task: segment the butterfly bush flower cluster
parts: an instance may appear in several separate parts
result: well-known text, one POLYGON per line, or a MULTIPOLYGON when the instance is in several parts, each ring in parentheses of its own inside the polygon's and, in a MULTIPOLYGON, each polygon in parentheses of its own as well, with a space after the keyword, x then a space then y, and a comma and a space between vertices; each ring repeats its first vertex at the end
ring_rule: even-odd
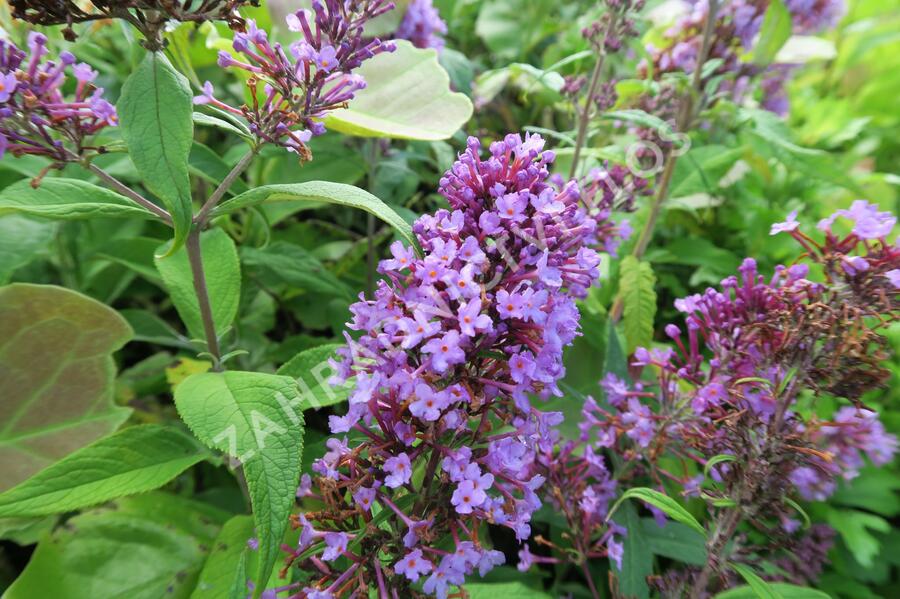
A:
POLYGON ((532 399, 562 395, 556 384, 564 374, 562 351, 579 332, 579 316, 575 303, 598 278, 598 223, 581 208, 581 194, 576 183, 552 184, 548 169, 555 158, 538 135, 511 135, 490 145, 490 155, 484 158, 479 141, 470 137, 467 149, 441 180, 440 191, 451 207, 420 218, 412 228, 424 254, 395 241, 390 258, 380 262, 381 280, 373 298, 353 304, 349 328, 361 334, 342 349, 335 365, 338 380, 356 379, 346 415, 330 417, 329 453, 314 463, 315 480, 305 478, 297 494, 312 507, 294 520, 301 537, 289 560, 313 575, 300 597, 328 597, 350 588, 379 588, 381 596, 408 597, 414 588, 442 598, 474 572, 483 575, 505 560, 485 535, 485 523, 508 528, 521 543, 529 537, 531 516, 541 505, 537 492, 545 480, 537 472, 536 456, 553 446, 560 413, 545 413, 532 406, 532 399))
MULTIPOLYGON (((795 213, 772 227, 772 234, 790 234, 803 249, 803 259, 789 266, 779 266, 770 278, 761 276, 753 259, 744 260, 738 276, 729 277, 717 288, 675 301, 676 308, 687 315, 684 328, 669 324, 665 330, 672 346, 635 350, 629 373, 645 377, 632 381, 627 372, 609 373, 602 379, 603 401, 586 398, 577 442, 566 443, 541 458, 548 481, 543 491, 570 523, 572 544, 578 556, 607 557, 620 564, 622 530, 604 517, 622 479, 610 474, 610 455, 631 484, 681 487, 686 496, 699 496, 727 507, 717 510, 716 531, 708 548, 713 565, 724 563, 722 551, 742 520, 765 532, 772 551, 799 543, 821 548, 830 538, 826 533, 806 542, 790 497, 824 501, 835 489, 837 481, 853 479, 867 462, 879 467, 892 461, 898 449, 898 438, 887 432, 874 411, 862 403, 864 393, 885 383, 889 374, 881 364, 887 356, 881 330, 900 317, 900 246, 887 240, 897 218, 862 200, 818 223, 819 235, 804 233, 795 213), (815 398, 826 395, 851 401, 828 416, 815 416, 815 398)), ((728 559, 737 560, 766 550, 743 539, 728 559)), ((802 578, 803 566, 795 563, 796 579, 802 578)), ((805 570, 811 578, 821 567, 805 570)), ((705 590, 704 578, 692 575, 705 590)))
POLYGON ((351 72, 377 53, 394 51, 394 43, 367 38, 364 34, 364 26, 370 20, 392 9, 394 5, 384 0, 366 0, 359 2, 345 2, 337 0, 313 0, 311 11, 303 9, 287 16, 289 30, 300 34, 301 38, 286 49, 277 43, 271 43, 266 32, 258 27, 253 20, 248 20, 246 33, 236 32, 233 41, 234 53, 220 51, 218 63, 222 68, 236 68, 250 74, 247 83, 252 100, 236 108, 217 98, 212 83, 206 82, 202 94, 194 99, 196 104, 206 104, 246 120, 252 133, 259 141, 280 145, 306 159, 311 158, 306 144, 313 136, 324 133, 323 117, 329 112, 345 106, 366 83, 361 76, 351 72))
POLYGON ((97 74, 87 63, 79 63, 73 54, 63 51, 56 60, 45 60, 48 54, 47 39, 43 34, 32 32, 28 36, 27 53, 9 41, 0 41, 0 157, 8 151, 16 156, 27 155, 45 156, 57 162, 62 163, 81 157, 85 152, 98 149, 88 146, 89 139, 105 128, 117 124, 115 107, 102 97, 103 90, 93 84, 97 74), (74 78, 74 93, 66 98, 61 88, 74 78))
POLYGON ((400 39, 406 39, 419 48, 433 48, 439 51, 444 48, 444 37, 447 32, 447 26, 431 0, 412 0, 408 5, 401 22, 396 32, 396 37, 400 39))
MULTIPOLYGON (((719 2, 715 15, 707 59, 720 61, 719 65, 708 74, 708 78, 728 75, 722 85, 736 101, 742 101, 751 91, 755 80, 761 79, 762 107, 782 115, 787 112, 787 97, 784 88, 793 70, 790 65, 778 64, 760 67, 745 59, 745 55, 752 50, 769 4, 767 0, 738 0, 731 2, 719 2)), ((652 67, 641 65, 644 73, 651 69, 655 79, 661 79, 665 74, 676 72, 693 73, 696 68, 703 43, 705 24, 709 14, 708 0, 691 2, 687 11, 662 35, 666 45, 658 48, 650 45, 647 49, 652 58, 652 67)), ((793 32, 799 34, 813 34, 834 26, 844 13, 844 0, 796 0, 785 4, 791 15, 793 32)))

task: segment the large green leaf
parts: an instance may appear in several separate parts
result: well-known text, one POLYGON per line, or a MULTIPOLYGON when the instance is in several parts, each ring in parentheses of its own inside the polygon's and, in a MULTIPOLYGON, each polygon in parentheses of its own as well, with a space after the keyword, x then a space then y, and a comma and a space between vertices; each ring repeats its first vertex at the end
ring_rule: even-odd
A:
POLYGON ((114 406, 113 399, 114 363, 110 355, 131 338, 132 332, 126 321, 105 305, 72 291, 58 287, 24 284, 14 284, 0 289, 0 429, 0 491, 12 487, 71 452, 115 430, 130 415, 130 409, 114 406))
POLYGON ((213 211, 213 216, 219 216, 264 203, 290 202, 303 203, 313 202, 335 204, 367 211, 395 228, 409 245, 415 244, 411 226, 391 208, 377 197, 366 191, 353 186, 325 181, 315 181, 306 183, 269 185, 256 188, 224 202, 213 211))
POLYGON ((33 219, 18 215, 7 215, 0 218, 0 285, 7 283, 13 271, 28 264, 44 250, 53 238, 57 227, 56 223, 33 219))
MULTIPOLYGON (((222 230, 217 228, 201 233, 200 242, 205 277, 215 329, 218 336, 224 334, 235 318, 239 305, 241 282, 240 266, 234 241, 222 230)), ((160 256, 167 253, 168 242, 157 251, 156 266, 182 320, 193 338, 203 339, 205 335, 187 250, 183 247, 170 255, 160 256)))
POLYGON ((253 520, 251 516, 238 515, 225 523, 213 544, 212 549, 200 574, 196 587, 191 595, 191 599, 243 599, 246 595, 246 582, 244 578, 242 563, 248 550, 247 541, 254 535, 253 520))
POLYGON ((152 493, 120 500, 110 506, 76 516, 39 543, 25 570, 3 595, 3 599, 96 599, 100 598, 157 599, 161 598, 184 599, 189 598, 205 559, 221 525, 227 518, 227 514, 201 503, 161 493, 152 493))
POLYGON ((634 506, 630 504, 625 504, 616 520, 621 525, 625 527, 628 532, 623 541, 623 549, 622 570, 617 572, 618 578, 618 587, 623 597, 642 599, 647 599, 650 593, 647 579, 653 572, 653 555, 644 537, 640 519, 634 506))
POLYGON ((53 464, 14 488, 0 494, 0 517, 37 516, 76 510, 120 497, 155 489, 165 484, 184 470, 205 458, 208 454, 193 438, 176 428, 152 424, 126 428, 111 436, 103 438, 53 464))
POLYGON ((297 382, 301 390, 303 400, 306 407, 315 409, 332 405, 343 402, 348 398, 351 389, 350 385, 332 386, 327 381, 328 376, 333 372, 327 361, 335 357, 335 351, 343 344, 326 344, 302 351, 278 369, 277 374, 294 378, 297 382))
POLYGON ((169 249, 170 253, 176 250, 184 243, 191 225, 192 213, 191 191, 188 164, 193 141, 193 95, 187 79, 176 71, 162 52, 148 52, 145 58, 124 84, 117 106, 122 135, 128 147, 129 153, 147 188, 160 198, 172 216, 175 233, 174 243, 169 249))
POLYGON ((653 553, 662 556, 689 564, 703 566, 707 560, 707 554, 705 546, 705 538, 691 527, 676 521, 669 521, 661 528, 654 518, 641 518, 642 533, 653 553))
POLYGON ((623 325, 628 354, 632 353, 636 347, 648 347, 652 341, 654 320, 656 311, 655 275, 649 263, 640 261, 632 256, 626 256, 622 261, 620 267, 620 291, 623 302, 623 325))
POLYGON ((449 138, 470 119, 473 109, 471 102, 464 94, 451 91, 448 75, 438 62, 436 50, 430 49, 418 49, 405 40, 398 40, 396 52, 381 54, 365 62, 356 72, 366 79, 367 87, 358 92, 347 108, 332 112, 326 119, 326 125, 331 129, 356 136, 403 139, 438 140, 449 138))
POLYGON ((153 213, 127 198, 113 191, 78 179, 58 178, 45 178, 38 188, 33 188, 28 180, 22 180, 0 191, 0 214, 17 213, 54 219, 71 220, 105 217, 132 217, 157 218, 153 213))
MULTIPOLYGON (((802 587, 785 583, 768 583, 767 586, 779 596, 783 599, 830 599, 830 595, 821 591, 807 587, 802 587)), ((733 588, 716 595, 714 599, 756 599, 760 596, 754 588, 748 585, 733 588)))
POLYGON ((180 415, 199 439, 209 446, 240 460, 250 493, 259 544, 257 576, 257 590, 263 589, 278 556, 299 480, 303 437, 302 401, 296 383, 289 377, 260 373, 230 371, 222 373, 207 373, 192 375, 175 389, 175 402, 180 415))

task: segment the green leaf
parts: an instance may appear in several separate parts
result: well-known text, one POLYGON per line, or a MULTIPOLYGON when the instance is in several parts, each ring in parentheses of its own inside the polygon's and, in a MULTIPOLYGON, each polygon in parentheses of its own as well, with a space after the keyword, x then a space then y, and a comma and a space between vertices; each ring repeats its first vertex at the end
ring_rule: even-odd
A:
POLYGON ((317 259, 301 246, 282 241, 277 241, 262 249, 247 247, 241 249, 242 262, 247 267, 254 267, 264 270, 277 279, 293 287, 341 297, 349 299, 352 295, 350 289, 317 259))
POLYGON ((192 206, 188 161, 193 141, 193 100, 190 86, 186 78, 176 71, 162 52, 149 52, 124 84, 117 106, 122 136, 126 143, 132 160, 147 188, 161 199, 172 217, 175 231, 174 243, 169 248, 170 254, 182 246, 191 226, 192 206))
POLYGON ((701 566, 706 564, 707 556, 704 537, 696 532, 693 528, 680 522, 670 521, 661 528, 654 518, 642 518, 640 522, 642 534, 653 554, 662 556, 689 564, 701 566))
POLYGON ((719 182, 741 157, 745 151, 743 147, 734 148, 718 145, 693 147, 677 161, 673 175, 669 197, 674 199, 693 195, 699 193, 713 193, 719 188, 719 182))
POLYGON ((871 533, 870 529, 879 532, 885 533, 891 530, 890 522, 879 516, 856 510, 830 508, 827 517, 828 522, 841 536, 853 556, 859 564, 865 568, 871 567, 881 548, 881 540, 871 533))
POLYGON ((57 228, 56 223, 33 219, 17 215, 0 216, 0 285, 7 283, 10 277, 15 270, 32 262, 48 245, 53 238, 57 228))
POLYGON ((752 52, 754 63, 761 66, 770 64, 791 35, 792 25, 790 12, 782 0, 771 0, 765 13, 761 27, 758 40, 752 52))
POLYGON ((248 549, 247 542, 254 535, 253 520, 251 516, 238 515, 226 522, 212 545, 212 549, 200 574, 196 587, 191 595, 191 599, 243 599, 246 595, 245 576, 242 572, 241 564, 248 549))
MULTIPOLYGON (((802 587, 785 583, 768 583, 768 587, 783 599, 830 599, 830 595, 821 591, 807 587, 802 587)), ((716 595, 714 599, 754 599, 760 597, 752 586, 742 586, 730 589, 716 595)), ((768 597, 771 595, 764 595, 768 597)))
POLYGON ((120 348, 131 338, 132 332, 126 321, 110 308, 90 298, 60 287, 23 284, 15 284, 0 288, 0 427, 0 491, 10 488, 66 455, 115 430, 130 414, 131 410, 113 405, 115 366, 111 354, 120 348))
POLYGON ((356 136, 402 139, 435 140, 448 139, 468 121, 474 111, 471 102, 464 94, 451 91, 448 75, 438 62, 437 53, 434 49, 418 49, 406 40, 397 40, 397 50, 392 53, 383 53, 365 62, 356 72, 365 78, 367 86, 358 92, 347 108, 332 112, 326 118, 327 128, 356 136))
POLYGON ((653 556, 649 545, 644 537, 640 519, 633 505, 627 503, 622 509, 621 516, 617 519, 618 523, 626 528, 628 532, 623 541, 623 549, 622 570, 617 572, 619 590, 624 598, 648 599, 650 593, 647 579, 653 572, 653 556))
POLYGON ((622 121, 653 129, 665 134, 674 134, 670 124, 656 116, 639 109, 624 109, 605 112, 599 117, 604 120, 622 121))
POLYGON ((335 357, 335 350, 343 346, 342 344, 326 344, 302 351, 278 369, 277 374, 294 378, 301 389, 304 404, 309 408, 319 408, 337 404, 347 400, 351 389, 350 385, 333 386, 326 381, 333 370, 328 364, 328 360, 335 357))
POLYGON ((93 257, 100 259, 104 259, 127 267, 151 282, 161 287, 163 283, 158 271, 154 265, 154 256, 160 244, 160 239, 145 237, 128 237, 124 238, 116 238, 103 245, 93 257))
POLYGON ((512 597, 524 599, 548 599, 552 596, 543 591, 535 589, 520 582, 498 582, 494 583, 470 583, 463 585, 468 595, 469 599, 494 599, 512 597))
POLYGON ((627 256, 621 261, 620 270, 620 291, 623 302, 623 325, 628 354, 632 353, 636 347, 649 347, 653 336, 653 328, 656 311, 656 294, 654 289, 656 281, 651 265, 632 256, 627 256))
POLYGON ((136 309, 127 309, 120 311, 121 316, 126 319, 134 331, 134 341, 139 341, 161 345, 186 349, 192 349, 189 340, 180 334, 165 321, 149 311, 136 309))
POLYGON ((205 373, 192 375, 175 389, 175 401, 179 414, 202 442, 241 461, 249 488, 259 545, 256 590, 261 592, 280 553, 280 546, 299 481, 303 434, 302 401, 296 383, 289 377, 260 373, 230 371, 222 373, 205 373))
POLYGON ((671 518, 688 526, 705 537, 705 531, 701 524, 683 507, 673 499, 662 493, 653 489, 644 487, 638 487, 629 489, 618 499, 609 512, 610 516, 617 509, 624 500, 629 499, 636 499, 652 505, 662 511, 671 518))
MULTIPOLYGON (((231 238, 221 229, 212 229, 201 234, 200 241, 205 276, 216 333, 221 337, 232 323, 237 313, 240 297, 241 279, 240 266, 235 245, 231 238)), ((168 252, 168 242, 158 250, 155 262, 179 315, 193 338, 205 338, 203 325, 186 248, 182 247, 174 253, 168 252)))
POLYGON ((4 599, 28 599, 43 598, 76 599, 118 598, 139 599, 188 599, 217 531, 228 515, 205 504, 162 493, 152 493, 120 500, 110 506, 78 515, 41 541, 22 574, 5 592, 4 599))
POLYGON ((12 489, 0 494, 0 517, 40 516, 71 511, 98 504, 115 498, 155 489, 165 484, 183 471, 206 457, 207 453, 193 438, 172 427, 150 424, 126 428, 109 437, 105 437, 67 456, 12 489))
POLYGON ((749 566, 738 563, 730 563, 730 565, 748 584, 748 585, 757 598, 762 599, 784 599, 776 589, 757 575, 749 566))
POLYGON ((710 470, 718 464, 729 462, 733 462, 737 461, 737 457, 733 455, 729 454, 717 454, 708 460, 704 467, 704 475, 708 477, 710 470))
POLYGON ((192 119, 195 125, 217 128, 225 132, 237 135, 246 139, 252 139, 252 134, 245 128, 240 128, 235 124, 229 121, 213 116, 198 112, 192 112, 192 119))
POLYGON ((37 189, 33 188, 28 180, 21 180, 0 191, 0 214, 16 213, 47 218, 65 220, 73 220, 93 218, 157 218, 154 214, 126 197, 107 189, 78 179, 56 178, 45 178, 37 189))
POLYGON ((374 215, 393 227, 409 245, 417 245, 410 225, 390 207, 375 196, 366 191, 354 186, 324 181, 314 181, 303 183, 270 185, 259 187, 222 203, 213 212, 213 216, 219 216, 264 203, 291 202, 303 203, 310 202, 335 204, 364 210, 374 215))

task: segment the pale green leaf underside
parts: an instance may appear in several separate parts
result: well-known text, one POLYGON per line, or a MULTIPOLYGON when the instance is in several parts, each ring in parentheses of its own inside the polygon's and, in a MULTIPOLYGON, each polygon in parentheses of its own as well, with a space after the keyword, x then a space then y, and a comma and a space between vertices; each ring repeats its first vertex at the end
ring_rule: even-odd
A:
POLYGON ((149 424, 126 428, 109 437, 105 437, 53 464, 14 488, 0 494, 0 517, 40 516, 76 510, 127 495, 144 492, 160 487, 189 467, 204 459, 208 454, 194 439, 175 428, 149 424))
POLYGON ((199 439, 209 446, 241 460, 250 493, 259 544, 257 586, 263 588, 280 552, 279 547, 285 530, 299 480, 302 451, 303 427, 301 400, 295 382, 289 377, 260 373, 230 371, 222 373, 206 373, 193 375, 180 384, 175 390, 175 402, 180 415, 199 439))
POLYGON ((463 94, 450 91, 449 76, 439 63, 434 49, 418 49, 405 40, 398 40, 396 52, 381 54, 365 62, 356 72, 366 79, 367 87, 358 92, 347 108, 332 112, 326 119, 326 127, 347 134, 366 137, 383 137, 399 139, 439 140, 449 138, 467 122, 472 115, 473 107, 470 100, 463 94))
POLYGON ((113 431, 127 418, 131 410, 113 404, 114 363, 110 355, 131 338, 132 332, 126 321, 113 310, 90 298, 60 287, 23 284, 14 284, 0 289, 0 398, 0 491, 8 489, 72 452, 113 431))
POLYGON ((623 324, 628 354, 632 353, 636 347, 648 347, 652 341, 654 320, 656 311, 656 294, 654 288, 656 279, 649 263, 640 261, 631 256, 627 256, 621 261, 620 272, 620 291, 623 303, 623 324))

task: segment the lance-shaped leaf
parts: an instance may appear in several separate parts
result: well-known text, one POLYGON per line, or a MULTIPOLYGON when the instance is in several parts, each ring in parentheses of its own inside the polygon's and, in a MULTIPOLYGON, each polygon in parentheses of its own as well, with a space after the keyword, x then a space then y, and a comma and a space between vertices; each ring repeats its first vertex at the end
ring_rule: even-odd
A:
POLYGON ((29 180, 22 180, 0 191, 0 214, 16 213, 61 220, 75 220, 93 218, 158 218, 156 215, 129 199, 113 191, 78 179, 58 178, 45 178, 37 189, 32 187, 29 180))
POLYGON ((191 89, 187 79, 176 70, 162 52, 149 52, 125 83, 117 107, 122 133, 132 160, 147 188, 162 200, 172 217, 175 234, 174 244, 169 248, 171 254, 183 244, 190 229, 192 214, 191 190, 189 175, 189 157, 193 141, 193 105, 191 89))
POLYGON ((13 271, 32 262, 49 244, 56 232, 57 223, 34 219, 17 215, 0 216, 0 285, 7 283, 13 271))
MULTIPOLYGON (((235 245, 231 238, 222 229, 212 229, 201 234, 200 243, 205 277, 216 333, 220 337, 232 323, 237 313, 240 296, 241 279, 240 266, 235 245)), ((173 253, 168 252, 168 242, 157 251, 156 266, 182 320, 193 338, 201 339, 205 337, 193 276, 186 249, 182 247, 173 253)))
POLYGON ((358 92, 347 108, 332 112, 326 119, 326 126, 331 129, 355 136, 403 139, 440 140, 449 138, 470 119, 473 109, 471 101, 463 94, 451 91, 449 76, 439 64, 436 51, 432 49, 419 49, 404 40, 398 40, 396 52, 381 54, 365 62, 356 72, 366 80, 366 88, 358 92))
POLYGON ((303 203, 315 202, 335 204, 367 211, 395 228, 408 244, 415 245, 415 240, 410 225, 390 207, 374 195, 355 186, 324 181, 314 181, 304 183, 267 185, 250 190, 220 204, 213 212, 213 216, 219 216, 264 203, 290 202, 303 203))
POLYGON ((52 286, 14 284, 0 289, 0 443, 0 491, 12 487, 66 455, 115 430, 130 415, 130 410, 113 404, 114 363, 110 354, 120 348, 131 338, 132 332, 126 321, 114 311, 101 303, 70 290, 52 286))
POLYGON ((329 360, 335 358, 335 352, 343 344, 326 344, 302 351, 278 369, 277 374, 291 377, 295 379, 300 388, 305 408, 317 409, 343 402, 349 397, 351 386, 346 384, 342 385, 331 385, 327 379, 334 373, 334 369, 329 365, 329 360))
POLYGON ((621 261, 620 272, 620 291, 623 302, 623 324, 628 354, 632 353, 636 347, 647 347, 652 340, 654 319, 656 311, 655 275, 649 263, 640 261, 632 256, 627 256, 621 261))
POLYGON ((231 371, 222 373, 205 373, 192 375, 175 389, 175 402, 180 415, 199 439, 212 448, 222 451, 241 461, 248 485, 259 542, 258 564, 256 582, 258 592, 263 589, 276 562, 299 480, 303 437, 302 403, 296 383, 289 377, 260 373, 231 371))
POLYGON ((14 488, 0 494, 0 517, 38 516, 72 511, 124 496, 156 489, 165 484, 186 469, 208 456, 207 452, 193 438, 176 428, 151 424, 125 428, 113 435, 101 439, 53 464, 14 488))

